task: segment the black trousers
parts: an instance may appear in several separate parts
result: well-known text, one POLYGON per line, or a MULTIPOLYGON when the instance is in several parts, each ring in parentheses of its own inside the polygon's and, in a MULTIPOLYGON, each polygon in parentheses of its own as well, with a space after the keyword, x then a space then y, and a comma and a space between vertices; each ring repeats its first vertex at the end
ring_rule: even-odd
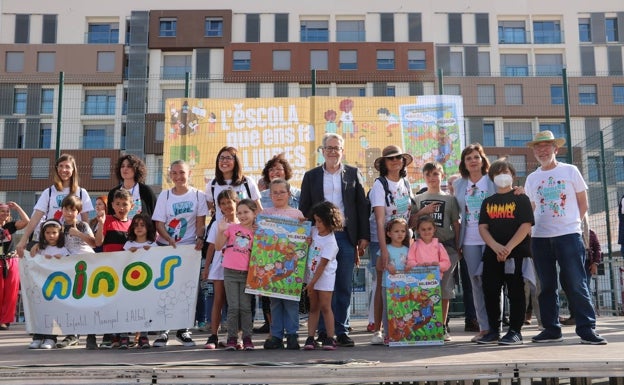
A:
POLYGON ((515 269, 513 274, 505 274, 505 263, 497 261, 496 257, 487 255, 483 259, 483 272, 482 279, 485 304, 491 331, 499 330, 501 325, 500 292, 506 285, 510 311, 510 329, 520 333, 524 320, 526 308, 524 289, 524 279, 522 275, 522 259, 515 259, 515 269))

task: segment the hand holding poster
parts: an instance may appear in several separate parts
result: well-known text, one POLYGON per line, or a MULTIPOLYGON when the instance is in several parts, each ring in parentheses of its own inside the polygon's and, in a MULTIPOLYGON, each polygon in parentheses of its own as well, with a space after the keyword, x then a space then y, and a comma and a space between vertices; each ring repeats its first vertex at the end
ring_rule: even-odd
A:
POLYGON ((440 345, 444 343, 444 322, 442 318, 440 275, 438 266, 418 266, 408 272, 393 274, 384 274, 384 285, 386 289, 388 325, 389 346, 440 345))
POLYGON ((258 215, 257 220, 258 229, 255 234, 250 261, 246 288, 245 292, 249 294, 260 294, 266 296, 299 301, 305 272, 308 252, 308 244, 307 239, 310 235, 311 224, 308 220, 302 223, 295 219, 262 215, 258 215))
POLYGON ((188 328, 194 321, 200 254, 190 245, 174 247, 153 247, 148 250, 140 249, 135 252, 126 251, 106 253, 75 255, 58 259, 47 259, 42 256, 24 257, 20 264, 20 272, 27 332, 32 333, 61 335, 68 334, 96 334, 188 328))

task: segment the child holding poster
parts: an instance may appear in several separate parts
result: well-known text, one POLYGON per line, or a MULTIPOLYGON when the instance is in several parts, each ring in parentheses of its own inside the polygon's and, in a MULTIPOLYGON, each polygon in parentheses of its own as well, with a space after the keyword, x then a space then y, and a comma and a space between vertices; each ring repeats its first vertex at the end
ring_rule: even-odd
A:
POLYGON ((237 203, 236 215, 240 223, 229 223, 224 220, 219 222, 215 244, 215 249, 223 249, 223 260, 225 293, 228 303, 227 324, 228 338, 225 350, 253 350, 254 346, 251 338, 253 324, 251 306, 251 295, 245 293, 248 269, 253 240, 254 231, 253 227, 258 207, 255 202, 249 199, 244 199, 237 203), (238 342, 238 330, 242 330, 243 341, 241 346, 238 342))
MULTIPOLYGON (((408 225, 407 221, 403 218, 396 218, 389 221, 386 225, 386 243, 389 256, 386 274, 391 274, 393 275, 406 269, 407 255, 408 255, 410 239, 408 225)), ((388 333, 388 306, 385 279, 382 279, 382 299, 383 313, 382 320, 384 327, 384 331, 383 344, 387 345, 389 340, 388 333)))
MULTIPOLYGON (((298 342, 299 314, 299 301, 270 297, 271 316, 271 336, 264 342, 264 349, 280 349, 284 347, 283 339, 284 335, 284 328, 286 331, 286 348, 292 350, 297 350, 301 347, 298 342)), ((267 215, 304 220, 305 218, 300 210, 293 208, 288 205, 290 196, 290 184, 284 179, 279 178, 271 181, 269 185, 270 193, 270 197, 274 207, 265 208, 262 213, 267 215)))
POLYGON ((313 350, 317 347, 314 338, 321 312, 327 329, 327 335, 323 338, 319 337, 323 350, 336 350, 336 342, 334 338, 334 319, 331 304, 336 275, 338 246, 333 231, 343 228, 343 220, 339 208, 329 201, 322 201, 312 207, 311 212, 315 225, 312 229, 312 242, 309 249, 308 266, 306 271, 307 293, 310 299, 310 308, 308 322, 308 336, 304 346, 304 350, 313 350))
MULTIPOLYGON (((40 255, 48 259, 54 258, 59 259, 69 255, 69 251, 64 247, 65 243, 65 239, 63 231, 62 232, 63 227, 59 221, 52 219, 43 223, 39 235, 38 246, 36 255, 40 255)), ((51 349, 56 346, 57 336, 55 335, 50 335, 34 334, 28 349, 51 349)))

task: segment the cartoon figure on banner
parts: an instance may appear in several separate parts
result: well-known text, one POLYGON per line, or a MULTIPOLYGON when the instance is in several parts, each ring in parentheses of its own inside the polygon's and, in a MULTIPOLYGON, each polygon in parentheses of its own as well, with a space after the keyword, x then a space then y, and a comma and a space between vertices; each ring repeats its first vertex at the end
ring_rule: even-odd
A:
POLYGON ((319 166, 325 163, 325 159, 323 155, 323 146, 318 146, 316 152, 316 165, 319 166))
POLYGON ((435 156, 436 161, 444 165, 450 158, 452 153, 452 141, 445 127, 439 127, 437 137, 438 143, 438 147, 436 157, 435 156))
POLYGON ((217 121, 216 116, 214 112, 210 112, 208 120, 207 129, 207 133, 215 133, 216 131, 216 125, 217 121))
POLYGON ((337 133, 337 125, 336 123, 337 113, 335 110, 331 109, 326 111, 325 110, 324 117, 326 121, 325 128, 325 133, 337 133))
POLYGON ((351 99, 343 99, 340 103, 339 108, 342 112, 339 123, 338 127, 342 129, 343 135, 349 134, 351 138, 354 138, 355 136, 356 129, 352 111, 354 107, 354 101, 351 99))
POLYGON ((388 137, 393 136, 392 130, 399 130, 400 132, 400 127, 399 120, 398 116, 390 113, 390 111, 386 108, 380 108, 377 110, 377 114, 380 120, 386 121, 386 133, 388 137))
POLYGON ((360 159, 365 158, 366 154, 366 150, 369 148, 370 144, 366 136, 364 135, 360 135, 359 138, 360 149, 358 157, 360 159))

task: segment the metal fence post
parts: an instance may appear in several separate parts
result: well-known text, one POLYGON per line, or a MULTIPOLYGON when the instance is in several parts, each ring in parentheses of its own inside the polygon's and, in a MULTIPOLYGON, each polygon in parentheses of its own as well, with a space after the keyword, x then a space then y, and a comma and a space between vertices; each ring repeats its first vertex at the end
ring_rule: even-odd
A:
POLYGON ((64 79, 64 73, 62 70, 59 74, 59 87, 57 109, 57 121, 56 134, 55 159, 58 159, 60 156, 60 148, 62 116, 63 95, 64 79))

